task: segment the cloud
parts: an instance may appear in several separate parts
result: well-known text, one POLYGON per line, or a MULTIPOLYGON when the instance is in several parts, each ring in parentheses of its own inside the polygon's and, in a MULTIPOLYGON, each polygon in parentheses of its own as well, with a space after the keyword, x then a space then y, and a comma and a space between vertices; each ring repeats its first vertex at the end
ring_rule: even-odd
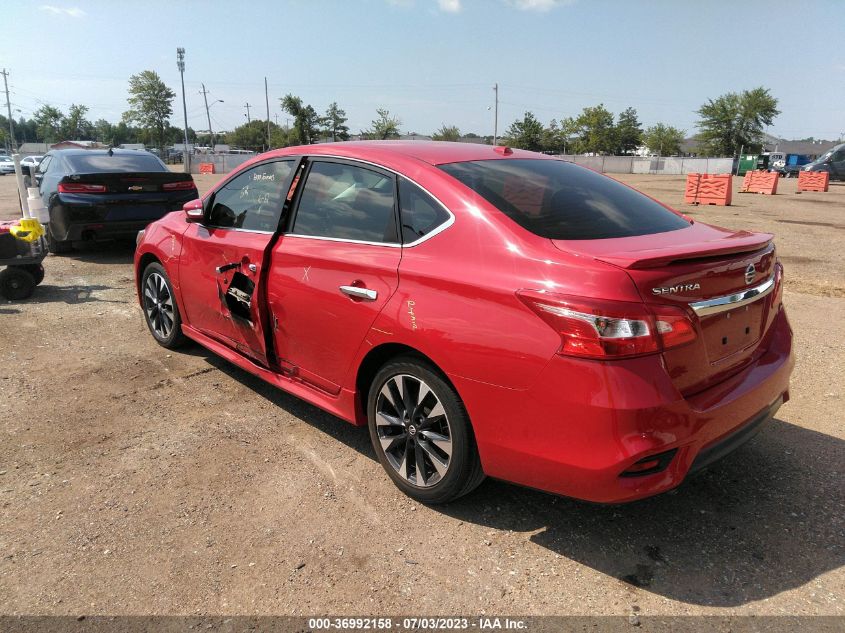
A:
POLYGON ((462 9, 461 0, 438 0, 438 5, 441 11, 451 13, 459 13, 462 9))
POLYGON ((83 10, 77 7, 67 8, 58 7, 50 5, 43 5, 38 8, 43 11, 56 15, 66 16, 76 18, 84 17, 86 14, 83 10))
POLYGON ((508 4, 520 10, 541 12, 545 12, 557 7, 567 4, 571 4, 574 0, 507 0, 508 4))

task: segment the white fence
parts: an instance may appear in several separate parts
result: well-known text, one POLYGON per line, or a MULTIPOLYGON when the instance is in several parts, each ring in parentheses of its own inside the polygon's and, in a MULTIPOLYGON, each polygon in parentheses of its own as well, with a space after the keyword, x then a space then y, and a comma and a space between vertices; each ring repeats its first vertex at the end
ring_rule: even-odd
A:
POLYGON ((705 173, 709 174, 732 173, 733 163, 733 158, 699 158, 665 157, 603 156, 561 155, 564 160, 596 170, 603 173, 683 175, 689 173, 705 173))

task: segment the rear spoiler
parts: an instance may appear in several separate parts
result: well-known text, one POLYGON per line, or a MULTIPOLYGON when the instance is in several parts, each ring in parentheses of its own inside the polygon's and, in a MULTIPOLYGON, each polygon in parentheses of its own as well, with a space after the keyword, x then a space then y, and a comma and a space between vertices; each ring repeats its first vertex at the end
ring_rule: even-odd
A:
POLYGON ((725 239, 686 246, 684 252, 679 254, 677 247, 671 248, 659 248, 609 254, 595 255, 596 259, 627 269, 642 269, 660 267, 692 260, 701 260, 748 253, 766 249, 772 245, 773 235, 766 233, 749 233, 725 239))

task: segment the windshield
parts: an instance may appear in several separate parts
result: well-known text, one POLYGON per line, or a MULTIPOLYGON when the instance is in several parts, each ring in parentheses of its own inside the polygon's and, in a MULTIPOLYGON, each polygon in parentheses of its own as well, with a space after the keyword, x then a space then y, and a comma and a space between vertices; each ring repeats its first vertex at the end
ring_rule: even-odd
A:
POLYGON ((678 230, 689 226, 689 222, 646 196, 614 180, 587 169, 559 160, 507 159, 455 163, 440 165, 441 169, 475 191, 522 227, 541 237, 564 240, 578 240, 626 237, 678 230))
POLYGON ((106 172, 162 172, 168 170, 158 158, 146 152, 131 152, 133 153, 120 154, 116 153, 110 156, 106 153, 76 154, 65 157, 74 172, 79 173, 106 172))

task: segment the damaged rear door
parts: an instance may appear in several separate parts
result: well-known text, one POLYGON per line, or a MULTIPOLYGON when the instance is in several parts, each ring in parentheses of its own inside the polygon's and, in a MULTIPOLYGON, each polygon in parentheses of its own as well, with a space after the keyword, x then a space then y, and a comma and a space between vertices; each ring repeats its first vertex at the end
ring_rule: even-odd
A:
POLYGON ((206 201, 203 223, 191 223, 185 233, 180 282, 188 323, 193 327, 263 364, 268 365, 266 338, 265 312, 261 307, 265 268, 268 258, 268 250, 278 229, 286 194, 289 190, 297 162, 294 158, 262 162, 238 174, 219 187, 206 201))

